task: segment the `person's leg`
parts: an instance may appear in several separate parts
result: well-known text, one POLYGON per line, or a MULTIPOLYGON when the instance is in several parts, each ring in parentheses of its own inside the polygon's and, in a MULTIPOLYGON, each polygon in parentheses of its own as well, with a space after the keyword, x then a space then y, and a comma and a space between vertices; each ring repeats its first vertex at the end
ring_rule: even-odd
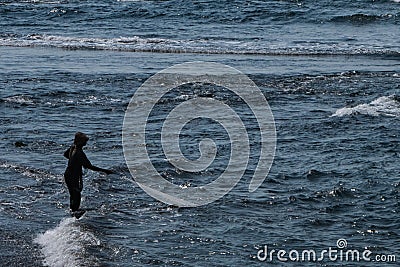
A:
POLYGON ((81 192, 77 187, 75 191, 74 202, 74 211, 80 210, 79 209, 81 201, 81 192))
POLYGON ((70 208, 72 212, 74 212, 78 210, 80 206, 81 198, 81 193, 79 189, 75 187, 69 187, 70 199, 70 208))

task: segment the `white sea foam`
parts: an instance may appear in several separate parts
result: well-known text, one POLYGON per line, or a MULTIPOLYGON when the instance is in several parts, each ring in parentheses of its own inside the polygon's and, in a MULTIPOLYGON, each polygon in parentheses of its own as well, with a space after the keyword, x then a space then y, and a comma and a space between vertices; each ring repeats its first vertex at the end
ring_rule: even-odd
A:
POLYGON ((11 103, 24 104, 32 104, 34 103, 30 96, 24 95, 18 95, 9 97, 3 99, 3 101, 11 103))
POLYGON ((400 117, 400 103, 396 98, 394 94, 389 96, 383 96, 367 104, 361 104, 354 107, 344 107, 337 110, 332 116, 343 117, 341 116, 355 115, 360 114, 374 116, 387 116, 400 117))
POLYGON ((178 42, 170 39, 154 38, 141 38, 137 36, 130 37, 108 38, 77 37, 68 36, 44 35, 32 34, 21 38, 8 36, 0 38, 0 45, 17 46, 45 46, 66 48, 85 49, 116 50, 129 50, 149 48, 147 49, 158 48, 162 44, 174 44, 178 42))
POLYGON ((42 234, 40 234, 35 238, 34 242, 41 245, 41 251, 44 257, 44 264, 53 267, 64 267, 87 266, 93 266, 97 264, 95 258, 85 257, 84 252, 86 246, 93 246, 100 245, 100 240, 91 233, 82 230, 75 218, 67 218, 62 220, 56 228, 49 230, 42 234))
MULTIPOLYGON (((372 49, 370 47, 362 46, 337 45, 333 46, 329 43, 296 44, 289 46, 282 44, 270 44, 266 45, 262 42, 256 41, 221 40, 207 39, 202 38, 196 39, 179 39, 157 38, 150 38, 135 36, 110 38, 92 37, 64 36, 36 34, 25 35, 27 36, 6 35, 0 36, 0 46, 33 47, 54 47, 66 49, 101 50, 138 52, 171 53, 190 53, 223 54, 248 54, 271 55, 331 55, 388 54, 399 55, 398 49, 388 49, 384 47, 376 47, 372 49)), ((58 9, 57 12, 63 12, 58 9)))

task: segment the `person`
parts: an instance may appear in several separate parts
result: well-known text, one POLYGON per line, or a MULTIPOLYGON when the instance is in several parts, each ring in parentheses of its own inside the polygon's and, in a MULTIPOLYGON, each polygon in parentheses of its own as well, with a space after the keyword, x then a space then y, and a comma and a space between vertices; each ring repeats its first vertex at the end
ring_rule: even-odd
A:
POLYGON ((70 197, 70 209, 72 213, 76 212, 79 210, 81 199, 81 192, 83 188, 82 176, 83 174, 82 167, 95 171, 102 172, 109 174, 113 173, 113 171, 97 167, 91 164, 87 157, 83 151, 83 147, 86 145, 89 138, 87 135, 81 132, 76 132, 73 145, 65 151, 64 155, 68 160, 68 165, 64 174, 64 178, 69 191, 70 197))

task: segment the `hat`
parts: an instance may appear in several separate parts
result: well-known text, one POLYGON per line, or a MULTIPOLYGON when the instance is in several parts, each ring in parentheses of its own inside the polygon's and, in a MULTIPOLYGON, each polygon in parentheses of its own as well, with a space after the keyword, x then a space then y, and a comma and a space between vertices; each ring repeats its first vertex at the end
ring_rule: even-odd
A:
POLYGON ((75 135, 74 144, 77 146, 82 146, 86 144, 86 143, 89 139, 89 137, 85 134, 81 132, 77 132, 75 135))

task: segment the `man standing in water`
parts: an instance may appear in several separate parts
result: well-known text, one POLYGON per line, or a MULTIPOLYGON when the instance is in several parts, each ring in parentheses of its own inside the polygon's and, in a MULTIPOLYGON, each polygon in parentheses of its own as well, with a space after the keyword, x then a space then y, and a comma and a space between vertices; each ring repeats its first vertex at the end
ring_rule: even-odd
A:
POLYGON ((111 170, 99 168, 91 164, 83 151, 83 147, 86 145, 88 140, 89 140, 88 136, 80 132, 76 132, 74 140, 74 144, 66 151, 65 151, 64 155, 68 160, 68 165, 66 170, 64 174, 65 181, 67 185, 69 191, 70 197, 70 207, 71 211, 76 217, 79 216, 79 217, 85 212, 79 210, 81 199, 81 192, 83 187, 82 176, 82 167, 95 171, 99 171, 108 174, 114 173, 111 170), (77 215, 76 212, 81 213, 80 215, 77 215))

